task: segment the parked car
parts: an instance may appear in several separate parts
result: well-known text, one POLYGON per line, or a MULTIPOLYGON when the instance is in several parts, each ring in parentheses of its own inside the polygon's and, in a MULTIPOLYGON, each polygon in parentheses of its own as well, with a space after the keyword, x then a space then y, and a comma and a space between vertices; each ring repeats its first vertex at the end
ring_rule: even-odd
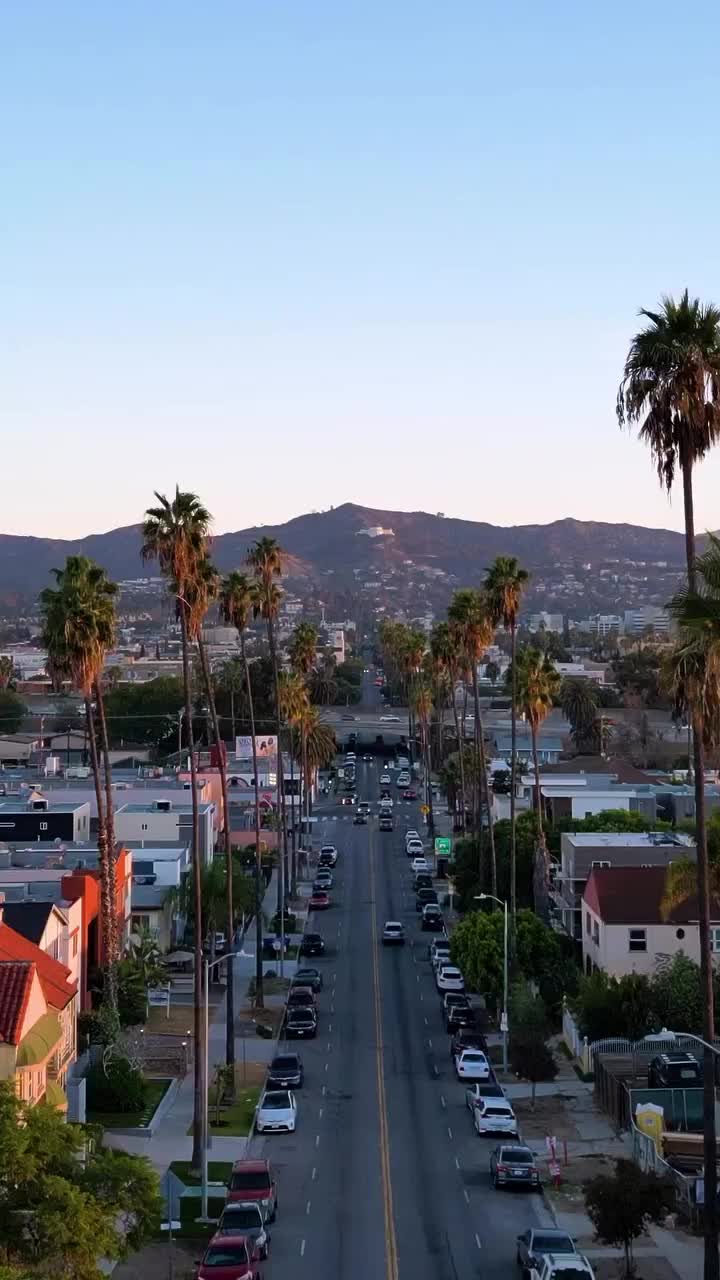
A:
POLYGON ((454 1061, 456 1074, 459 1080, 487 1080, 490 1075, 490 1065, 484 1051, 473 1049, 463 1049, 454 1061))
POLYGON ((485 1036, 480 1030, 475 1027, 465 1027, 457 1030, 453 1035, 450 1042, 450 1055, 452 1059, 459 1054, 463 1049, 470 1048, 474 1048, 479 1049, 487 1053, 487 1044, 485 1036))
POLYGON ((404 928, 401 922, 394 921, 387 921, 384 926, 382 936, 382 941, 383 945, 404 945, 405 938, 404 935, 404 928))
POLYGON ((275 1056, 272 1060, 268 1069, 265 1085, 269 1088, 290 1088, 294 1089, 302 1087, 304 1080, 304 1070, 302 1060, 298 1053, 283 1053, 275 1056))
POLYGON ((297 1111, 297 1105, 294 1094, 290 1089, 271 1089, 264 1092, 259 1102, 255 1119, 255 1129, 257 1133, 276 1132, 294 1132, 296 1127, 297 1111))
POLYGON ((386 772, 383 772, 380 777, 380 785, 390 785, 391 781, 390 773, 386 772))
POLYGON ((288 994, 287 1001, 287 1008, 315 1008, 315 998, 311 987, 299 986, 292 985, 288 994))
POLYGON ((540 1184, 540 1175, 532 1152, 529 1147, 519 1144, 504 1144, 496 1147, 490 1158, 490 1175, 493 1186, 497 1189, 511 1185, 521 1187, 538 1189, 540 1184))
POLYGON ((414 887, 416 892, 421 888, 433 888, 433 882, 432 875, 428 872, 419 872, 414 874, 414 887))
POLYGON ((479 1136, 484 1136, 495 1133, 500 1133, 513 1137, 518 1137, 518 1130, 517 1119, 510 1103, 507 1099, 491 1098, 482 1098, 472 1107, 472 1112, 475 1129, 479 1136))
POLYGON ((406 788, 403 792, 402 799, 409 801, 413 801, 417 799, 417 791, 413 788, 406 788))
POLYGON ((459 1028, 472 1027, 475 1022, 475 1011, 467 1001, 461 1004, 454 1004, 447 1008, 445 1015, 445 1023, 446 1031, 451 1035, 455 1033, 459 1028))
POLYGON ((406 842, 406 856, 414 859, 417 857, 424 858, 424 846, 422 842, 419 838, 414 838, 411 840, 406 842))
POLYGON ((330 906, 330 897, 327 892, 320 890, 314 890, 309 900, 309 906, 311 910, 327 910, 330 906))
POLYGON ((292 1039, 301 1038, 305 1039, 314 1038, 317 1033, 317 1015, 315 1011, 309 1008, 292 1008, 287 1011, 285 1022, 285 1039, 292 1039))
POLYGON ((319 865, 327 864, 332 867, 336 865, 338 858, 338 851, 335 845, 322 845, 319 856, 319 865))
POLYGON ((271 1162, 266 1159, 239 1159, 233 1164, 227 1190, 227 1203, 253 1201, 259 1204, 267 1221, 275 1221, 277 1210, 277 1181, 271 1162))
POLYGON ((381 813, 379 817, 379 830, 382 832, 392 831, 394 827, 393 817, 391 813, 381 813))
POLYGON ((427 873, 430 869, 429 863, 425 857, 420 855, 418 855, 413 857, 411 865, 413 871, 415 872, 422 871, 427 873))
POLYGON ((197 1280, 261 1280, 261 1271, 259 1265, 259 1254, 253 1243, 247 1236, 241 1235, 235 1236, 217 1233, 209 1241, 197 1272, 197 1280))
POLYGON ((471 1110, 479 1102, 486 1099, 505 1099, 505 1092, 492 1075, 484 1081, 477 1081, 465 1089, 466 1106, 471 1110))
POLYGON ((327 891, 332 887, 333 881, 330 872, 325 873, 319 872, 316 877, 313 883, 313 891, 327 891))
POLYGON ((648 1088, 675 1088, 702 1087, 703 1075, 701 1066, 697 1058, 689 1052, 673 1051, 658 1054, 650 1062, 648 1069, 648 1088))
POLYGON ((431 888, 420 888, 416 894, 416 912, 420 914, 426 905, 438 905, 438 896, 436 891, 431 888))
POLYGON ((309 986, 315 993, 320 991, 323 986, 323 980, 321 972, 317 968, 311 967, 302 967, 297 970, 293 976, 291 986, 309 986))
POLYGON ((324 954, 325 945, 322 936, 316 932, 310 932, 304 934, 301 940, 299 951, 300 955, 310 957, 324 954))
POLYGON ((447 991, 464 991, 465 984, 461 971, 455 966, 444 963, 439 967, 436 977, 436 984, 438 989, 441 993, 447 991))
POLYGON ((429 946, 429 957, 434 966, 438 965, 442 960, 442 963, 449 963, 450 947, 449 939, 444 938, 442 939, 435 939, 429 946))
POLYGON ((266 1225, 264 1215, 258 1202, 251 1201, 238 1201, 226 1204, 218 1223, 216 1235, 231 1235, 245 1236, 253 1245, 260 1259, 266 1259, 268 1256, 271 1238, 266 1225))
POLYGON ((517 1237, 517 1262, 527 1276, 532 1267, 539 1267, 543 1258, 549 1254, 577 1254, 575 1241, 567 1232, 552 1228, 530 1228, 517 1237))
POLYGON ((435 903, 431 902, 422 906, 422 929, 426 931, 434 931, 439 932, 444 930, 444 920, 442 912, 439 906, 435 903))
POLYGON ((595 1274, 591 1265, 586 1256, 577 1252, 573 1254, 563 1254, 553 1253, 543 1256, 539 1261, 538 1266, 531 1267, 528 1273, 528 1280, 595 1280, 595 1274))

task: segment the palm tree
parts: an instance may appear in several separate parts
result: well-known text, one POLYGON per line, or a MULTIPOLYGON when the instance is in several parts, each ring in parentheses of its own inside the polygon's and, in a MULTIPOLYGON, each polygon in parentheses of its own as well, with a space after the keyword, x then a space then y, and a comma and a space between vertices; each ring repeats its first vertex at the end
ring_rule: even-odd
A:
POLYGON ((185 594, 192 591, 199 564, 206 559, 211 516, 194 493, 180 491, 178 486, 172 500, 155 492, 159 505, 146 510, 142 530, 142 555, 144 560, 156 560, 177 602, 181 629, 184 697, 184 715, 190 761, 192 817, 192 836, 191 851, 195 898, 194 966, 194 1032, 195 1046, 192 1169, 199 1170, 202 1161, 204 1028, 202 1013, 203 965, 202 942, 202 870, 199 852, 199 828, 197 782, 197 764, 194 746, 192 711, 192 685, 189 650, 192 601, 185 594))
POLYGON ((564 714, 571 726, 571 731, 577 747, 586 742, 591 735, 596 720, 598 705, 598 694, 594 685, 587 679, 570 677, 562 680, 560 688, 560 704, 564 714))
POLYGON ((331 764, 337 751, 337 745, 334 732, 330 726, 322 720, 317 707, 309 705, 304 714, 305 749, 306 759, 306 776, 305 783, 306 795, 309 796, 313 778, 317 770, 324 768, 331 764))
MULTIPOLYGON (((530 576, 514 556, 498 556, 486 571, 485 588, 493 621, 496 626, 501 622, 510 634, 511 644, 511 671, 515 673, 517 622, 522 595, 530 576)), ((513 919, 516 911, 516 733, 517 727, 516 704, 516 690, 513 684, 511 688, 511 772, 510 805, 511 838, 510 861, 510 908, 513 919)))
POLYGON ((439 626, 447 627, 447 631, 441 634, 440 644, 444 652, 451 688, 450 694, 455 727, 458 755, 462 825, 464 832, 467 822, 467 794, 465 772, 465 756, 464 723, 461 725, 456 698, 456 687, 465 664, 464 645, 462 630, 458 625, 450 621, 439 626))
POLYGON ((282 724, 279 685, 279 668, 274 625, 277 618, 282 594, 275 580, 282 576, 282 555, 280 547, 275 539, 265 537, 255 542, 248 552, 248 563, 253 570, 256 586, 255 613, 266 621, 268 644, 273 672, 278 750, 277 770, 278 810, 280 826, 282 867, 278 885, 278 912, 284 908, 284 889, 287 882, 287 827, 281 743, 281 732, 282 724))
POLYGON ((337 694, 338 685, 335 676, 336 662, 334 656, 324 658, 320 667, 313 671, 311 678, 311 694, 313 702, 327 706, 332 704, 337 694))
POLYGON ((233 571, 223 579, 220 594, 220 609, 224 621, 235 628, 239 635, 247 696, 251 735, 255 805, 255 894, 256 960, 255 991, 255 1004, 261 1009, 264 1005, 264 994, 262 952, 262 887, 263 883, 262 850, 260 831, 260 800, 254 706, 251 677, 246 648, 246 630, 256 605, 256 585, 249 576, 238 571, 233 571))
MULTIPOLYGON (((494 629, 486 597, 483 592, 475 589, 463 589, 455 593, 448 611, 449 621, 456 627, 466 655, 470 662, 474 699, 477 770, 487 809, 491 864, 492 893, 497 896, 497 873, 491 799, 485 759, 484 732, 480 708, 477 668, 482 656, 493 639, 494 629)), ((482 842, 482 817, 479 829, 479 838, 482 842)))
POLYGON ((559 691, 561 679, 551 660, 540 650, 533 648, 525 648, 516 656, 517 671, 509 674, 511 688, 514 679, 518 708, 523 712, 530 727, 535 781, 535 801, 537 828, 537 854, 535 872, 535 905, 537 913, 545 918, 547 914, 547 896, 549 877, 548 860, 543 821, 538 755, 537 738, 540 726, 553 707, 555 697, 559 691))
POLYGON ((102 568, 83 555, 67 557, 65 568, 53 570, 56 586, 41 592, 41 610, 43 617, 43 642, 47 649, 49 665, 55 678, 70 681, 83 694, 88 742, 98 811, 98 854, 105 975, 104 989, 111 1009, 117 1011, 116 969, 118 957, 118 934, 115 889, 112 785, 100 678, 106 652, 114 643, 116 585, 110 581, 102 568), (101 774, 94 713, 101 710, 105 742, 105 797, 103 801, 101 774))
MULTIPOLYGON (((194 573, 186 585, 185 596, 189 606, 189 638, 197 644, 203 683, 209 709, 221 788, 222 808, 222 846, 226 863, 226 919, 228 950, 232 950, 234 931, 232 856, 225 745, 220 728, 215 699, 214 684, 211 675, 203 633, 203 624, 210 604, 218 599, 220 588, 220 574, 206 555, 198 562, 194 573)), ((227 1075, 234 1081, 235 1050, 235 1026, 234 975, 233 959, 228 959, 226 967, 226 1066, 231 1069, 227 1075)))
MULTIPOLYGON (((290 642, 289 649, 291 665, 294 671, 303 677, 310 698, 312 690, 311 681, 317 656, 318 633, 315 627, 308 623, 298 623, 290 642)), ((302 828, 302 812, 308 818, 307 792, 303 783, 307 773, 305 754, 305 718, 303 714, 300 720, 301 742, 301 773, 303 778, 301 801, 301 830, 302 828)))
MULTIPOLYGON (((617 413, 620 424, 639 424, 640 437, 648 444, 661 484, 670 493, 678 468, 682 476, 688 591, 692 595, 697 589, 695 531, 692 476, 695 464, 705 457, 720 436, 720 308, 690 298, 686 289, 679 301, 664 296, 659 312, 640 310, 648 324, 635 335, 629 349, 617 398, 617 413)), ((691 705, 697 841, 700 960, 704 1015, 704 1038, 711 1041, 714 1033, 714 1010, 710 929, 709 874, 705 814, 704 741, 701 706, 696 700, 691 705)), ((717 1175, 716 1166, 717 1148, 714 1106, 714 1066, 711 1054, 706 1050, 704 1072, 705 1277, 720 1280, 720 1260, 718 1256, 717 1175)))
POLYGON ((295 898, 297 891, 297 855, 295 835, 294 763, 294 753, 292 735, 292 730, 297 727, 304 740, 304 731, 302 727, 304 714, 309 706, 309 698, 304 678, 298 673, 283 673, 279 677, 279 693, 282 720, 291 728, 290 748, 291 780, 291 829, 292 833, 291 848, 291 882, 290 897, 295 898))
POLYGON ((4 655, 0 657, 0 690, 8 689, 13 684, 14 678, 14 664, 11 656, 4 655))
POLYGON ((420 725, 421 746, 426 782, 426 803, 429 809, 428 818, 429 833, 432 839, 434 829, 434 822, 432 802, 431 768, 429 734, 431 717, 433 705, 433 695, 430 683, 423 678, 418 678, 413 683, 410 694, 410 704, 420 725))

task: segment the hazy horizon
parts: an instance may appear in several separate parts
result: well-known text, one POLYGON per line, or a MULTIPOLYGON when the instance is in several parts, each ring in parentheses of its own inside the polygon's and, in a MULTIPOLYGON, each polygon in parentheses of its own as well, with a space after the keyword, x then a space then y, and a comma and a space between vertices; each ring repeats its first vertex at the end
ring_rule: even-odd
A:
MULTIPOLYGON (((5 493, 0 524, 6 533, 67 538, 136 523, 157 490, 194 489, 213 513, 217 531, 280 523, 298 513, 351 500, 377 509, 420 509, 507 526, 574 518, 682 530, 682 489, 667 502, 645 447, 617 426, 614 401, 638 310, 684 289, 720 304, 720 262, 715 225, 720 179, 714 166, 719 8, 705 0, 683 14, 667 0, 610 1, 598 11, 560 0, 548 8, 522 0, 458 0, 449 10, 421 1, 254 5, 244 0, 158 0, 111 7, 37 0, 5 8, 0 21, 0 110, 4 121, 0 424, 19 478, 5 493), (676 179, 679 169, 703 173, 701 198, 676 179)), ((695 475, 697 531, 718 527, 719 451, 695 475)))

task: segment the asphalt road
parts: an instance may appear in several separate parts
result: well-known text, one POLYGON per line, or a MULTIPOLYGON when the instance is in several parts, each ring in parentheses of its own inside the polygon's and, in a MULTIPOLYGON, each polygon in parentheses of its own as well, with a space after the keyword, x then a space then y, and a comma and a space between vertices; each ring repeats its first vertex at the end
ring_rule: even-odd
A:
MULTIPOLYGON (((279 1210, 267 1272, 269 1280, 290 1275, 297 1278, 383 1276, 388 1280, 467 1280, 471 1277, 507 1277, 515 1274, 515 1236, 528 1226, 547 1221, 540 1198, 526 1193, 493 1192, 487 1168, 493 1141, 477 1137, 464 1104, 464 1087, 455 1080, 427 954, 428 935, 421 934, 404 847, 404 829, 421 824, 417 804, 396 804, 396 831, 379 834, 375 817, 368 826, 353 826, 350 813, 331 803, 317 811, 323 822, 314 838, 339 846, 331 908, 312 921, 326 939, 327 951, 319 965, 324 975, 318 1038, 301 1046, 307 1081, 300 1093, 297 1134, 254 1139, 254 1151, 266 1153, 276 1166, 279 1180, 279 1210), (404 921, 408 943, 401 949, 383 949, 379 941, 384 921, 393 918, 404 921)), ((358 764, 358 795, 371 801, 378 796, 378 766, 358 764)))

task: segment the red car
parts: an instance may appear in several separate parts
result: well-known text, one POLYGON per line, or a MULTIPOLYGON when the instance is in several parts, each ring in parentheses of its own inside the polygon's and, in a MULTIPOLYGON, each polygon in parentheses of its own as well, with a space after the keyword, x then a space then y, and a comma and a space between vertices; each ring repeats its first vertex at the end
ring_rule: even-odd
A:
POLYGON ((241 1159, 234 1162, 229 1180, 226 1199, 228 1203, 239 1201, 245 1202, 252 1201, 259 1204, 267 1220, 271 1222, 275 1220, 277 1209, 277 1182, 269 1160, 260 1159, 241 1159))
POLYGON ((210 1241, 197 1271, 197 1280, 261 1280, 261 1272, 257 1255, 253 1243, 248 1237, 217 1234, 210 1241))
POLYGON ((403 793, 403 799, 408 800, 413 800, 417 799, 417 794, 416 790, 412 788, 407 788, 403 793))
POLYGON ((321 910, 328 909, 330 905, 330 898, 329 893, 317 890, 311 896, 309 902, 309 906, 311 910, 321 910))

